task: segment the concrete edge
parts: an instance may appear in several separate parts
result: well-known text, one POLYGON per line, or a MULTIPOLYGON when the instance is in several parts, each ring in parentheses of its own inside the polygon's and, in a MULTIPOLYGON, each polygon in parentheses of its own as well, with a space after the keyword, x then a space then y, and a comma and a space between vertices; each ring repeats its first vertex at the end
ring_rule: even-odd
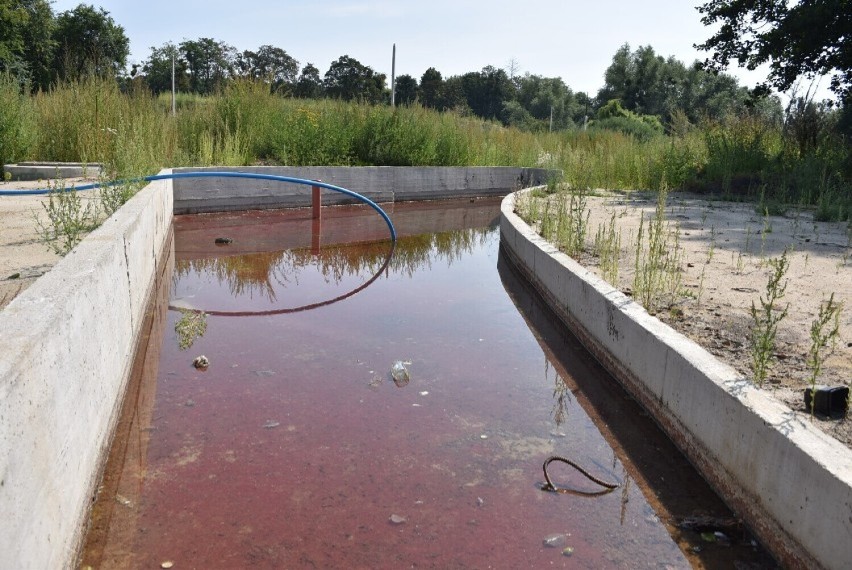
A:
POLYGON ((649 412, 734 511, 740 515, 784 566, 796 567, 852 568, 852 549, 848 548, 852 527, 852 451, 799 418, 791 410, 752 386, 747 380, 692 341, 648 314, 643 308, 548 243, 513 212, 517 193, 505 197, 501 210, 501 248, 578 338, 649 412))
POLYGON ((150 183, 0 313, 0 477, 0 512, 4 513, 0 545, 0 568, 72 568, 76 562, 90 508, 122 402, 146 306, 164 244, 170 235, 173 205, 171 180, 150 183))
POLYGON ((11 180, 21 181, 60 179, 86 177, 97 178, 102 172, 102 166, 97 163, 62 163, 56 162, 34 163, 23 162, 16 164, 8 164, 2 167, 3 173, 8 172, 11 176, 11 180))

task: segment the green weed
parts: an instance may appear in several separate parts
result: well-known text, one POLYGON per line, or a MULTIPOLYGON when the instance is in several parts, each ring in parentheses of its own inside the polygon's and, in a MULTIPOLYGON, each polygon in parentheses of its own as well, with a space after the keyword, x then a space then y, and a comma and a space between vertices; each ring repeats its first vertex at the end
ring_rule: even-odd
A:
POLYGON ((787 283, 785 276, 789 266, 786 248, 780 258, 769 259, 768 263, 772 271, 766 287, 766 297, 759 297, 760 306, 759 310, 752 301, 750 312, 752 320, 750 336, 751 364, 755 384, 762 386, 767 376, 770 363, 774 352, 778 326, 788 313, 789 304, 781 308, 777 305, 784 296, 787 283))
POLYGON ((599 225, 596 233, 594 244, 594 251, 599 256, 600 266, 604 279, 612 285, 617 286, 618 282, 619 268, 619 259, 621 251, 621 233, 617 230, 616 221, 616 214, 613 213, 608 224, 603 224, 599 225))
POLYGON ((47 197, 47 201, 42 203, 43 209, 48 219, 43 219, 38 214, 34 214, 37 233, 48 248, 59 255, 63 256, 72 250, 82 239, 89 232, 97 226, 97 209, 92 202, 86 202, 85 206, 82 198, 74 188, 66 189, 61 181, 58 185, 52 187, 47 197))
MULTIPOLYGON (((810 371, 810 386, 814 390, 829 350, 834 347, 839 337, 841 304, 834 301, 834 293, 831 293, 829 300, 821 303, 817 317, 812 323, 810 329, 811 344, 807 358, 807 364, 810 371)), ((811 413, 813 413, 814 397, 811 401, 811 413)))
POLYGON ((665 218, 667 191, 659 191, 655 213, 649 220, 646 227, 644 213, 641 217, 635 249, 633 291, 634 297, 648 312, 653 313, 662 305, 669 306, 674 303, 680 291, 682 282, 681 263, 682 253, 679 244, 679 230, 668 225, 665 218), (647 244, 644 242, 647 231, 647 244))

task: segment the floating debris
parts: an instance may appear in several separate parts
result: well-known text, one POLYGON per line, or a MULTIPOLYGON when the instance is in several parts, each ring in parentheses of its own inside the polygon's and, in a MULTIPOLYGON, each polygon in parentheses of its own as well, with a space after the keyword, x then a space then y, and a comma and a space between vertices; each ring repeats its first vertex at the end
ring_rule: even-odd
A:
POLYGON ((389 517, 389 521, 393 524, 398 525, 405 523, 407 519, 401 515, 393 514, 389 517))
POLYGON ((160 568, 166 569, 170 569, 174 567, 174 562, 172 561, 165 561, 160 564, 160 568))
POLYGON ((488 435, 484 434, 481 434, 479 438, 483 440, 488 439, 488 435))
POLYGON ((485 503, 484 499, 480 497, 477 497, 476 502, 476 506, 478 507, 482 507, 485 503))
POLYGON ((185 402, 184 406, 187 407, 194 407, 196 404, 194 400, 190 399, 189 399, 185 402))
POLYGON ((410 380, 410 373, 408 368, 412 362, 408 361, 395 361, 391 369, 391 375, 395 384, 399 387, 402 387, 408 384, 410 380))
POLYGON ((567 434, 563 432, 557 431, 552 431, 551 433, 550 431, 550 436, 556 438, 563 438, 567 436, 567 434))
POLYGON ((562 555, 567 557, 571 557, 572 556, 574 552, 574 548, 569 546, 565 547, 562 551, 562 555))
POLYGON ((372 389, 378 389, 381 385, 383 381, 382 377, 378 375, 374 375, 373 379, 369 382, 368 386, 372 389))
POLYGON ((543 539, 543 545, 549 548, 553 548, 564 547, 566 540, 566 536, 563 534, 554 534, 548 536, 543 539))
POLYGON ((262 427, 267 429, 271 429, 280 426, 280 422, 272 420, 267 420, 267 421, 262 427))
POLYGON ((115 501, 120 504, 126 507, 132 507, 132 501, 126 497, 122 496, 124 495, 117 494, 115 496, 115 501))
POLYGON ((206 370, 209 366, 209 360, 205 355, 200 355, 193 360, 192 365, 197 369, 202 370, 206 370))
POLYGON ((418 393, 420 394, 418 395, 422 396, 426 396, 430 393, 427 391, 422 391, 418 393))
POLYGON ((268 377, 273 376, 277 373, 276 372, 272 370, 257 370, 253 371, 256 376, 261 377, 268 377))
POLYGON ((233 239, 228 237, 218 237, 214 239, 216 245, 225 245, 233 243, 233 239))

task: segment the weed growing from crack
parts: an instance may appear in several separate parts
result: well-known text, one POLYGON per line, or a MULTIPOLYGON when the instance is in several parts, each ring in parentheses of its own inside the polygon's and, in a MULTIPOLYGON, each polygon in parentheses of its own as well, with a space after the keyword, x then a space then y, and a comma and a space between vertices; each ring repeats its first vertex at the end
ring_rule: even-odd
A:
POLYGON ((752 360, 751 365, 755 384, 762 386, 767 376, 769 366, 774 352, 778 326, 788 313, 789 304, 781 308, 777 305, 784 296, 787 283, 785 276, 789 267, 788 252, 786 248, 780 258, 772 258, 767 261, 772 269, 766 288, 766 299, 762 295, 759 299, 760 306, 759 310, 752 301, 750 312, 752 323, 750 338, 750 343, 752 360))

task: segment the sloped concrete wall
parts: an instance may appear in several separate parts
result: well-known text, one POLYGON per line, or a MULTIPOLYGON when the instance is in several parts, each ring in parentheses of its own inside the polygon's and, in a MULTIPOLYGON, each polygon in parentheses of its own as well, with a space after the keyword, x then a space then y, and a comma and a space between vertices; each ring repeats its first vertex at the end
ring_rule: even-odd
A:
POLYGON ((745 378, 690 340, 653 317, 638 304, 550 245, 513 212, 517 194, 504 198, 501 214, 501 247, 584 344, 627 389, 644 406, 729 505, 744 519, 786 567, 852 569, 852 451, 797 417, 789 409, 752 386, 745 378))
POLYGON ((83 524, 94 495, 127 382, 148 297, 166 240, 170 238, 173 206, 171 180, 150 183, 47 273, 0 312, 0 517, 0 568, 56 569, 73 567, 82 538, 83 524))
MULTIPOLYGON (((246 172, 315 180, 342 187, 365 196, 376 202, 441 199, 462 197, 503 196, 517 189, 544 184, 554 171, 536 168, 495 167, 238 167, 180 168, 173 170, 177 173, 215 171, 246 172)), ((188 178, 174 180, 176 214, 255 209, 311 206, 311 187, 304 185, 283 183, 275 181, 240 178, 188 178)), ((352 203, 354 199, 332 191, 323 190, 323 204, 352 203)))

